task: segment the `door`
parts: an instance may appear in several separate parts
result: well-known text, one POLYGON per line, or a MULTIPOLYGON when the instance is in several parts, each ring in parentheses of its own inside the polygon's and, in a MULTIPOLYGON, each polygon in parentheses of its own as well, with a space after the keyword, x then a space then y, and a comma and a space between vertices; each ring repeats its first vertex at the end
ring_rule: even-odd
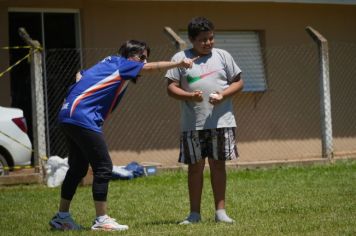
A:
MULTIPOLYGON (((52 81, 57 81, 60 73, 59 69, 66 68, 66 74, 74 74, 80 67, 80 40, 79 13, 75 10, 67 12, 56 12, 52 10, 49 13, 44 10, 26 12, 26 10, 18 10, 14 9, 9 11, 8 15, 9 23, 9 46, 21 46, 25 44, 18 34, 19 27, 24 27, 32 39, 39 41, 41 45, 45 50, 43 51, 44 93, 46 111, 43 115, 46 122, 47 144, 47 156, 52 154, 51 148, 56 149, 56 144, 52 141, 59 135, 57 131, 52 129, 56 126, 56 114, 55 110, 60 106, 58 101, 52 102, 54 96, 59 95, 52 92, 55 91, 54 86, 59 86, 52 81), (58 57, 52 58, 56 55, 59 54, 64 50, 72 50, 70 63, 65 57, 58 57), (68 68, 69 62, 71 66, 68 68)), ((26 60, 21 63, 10 71, 11 87, 11 100, 12 107, 16 107, 22 109, 28 124, 30 140, 33 141, 32 128, 32 113, 31 94, 30 65, 26 60)), ((29 53, 29 49, 19 49, 15 50, 10 50, 10 66, 29 53)), ((56 91, 60 94, 64 93, 61 89, 56 91)), ((65 87, 68 85, 61 85, 60 88, 65 87)))

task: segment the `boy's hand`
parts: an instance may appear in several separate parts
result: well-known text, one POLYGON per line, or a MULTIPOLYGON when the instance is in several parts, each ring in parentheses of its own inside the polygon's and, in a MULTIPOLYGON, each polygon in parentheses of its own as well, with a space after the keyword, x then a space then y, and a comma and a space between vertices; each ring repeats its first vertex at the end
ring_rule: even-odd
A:
POLYGON ((191 100, 196 102, 200 102, 203 101, 203 95, 202 97, 203 92, 200 90, 196 90, 192 92, 191 95, 191 100))
POLYGON ((209 103, 212 103, 210 104, 215 105, 223 101, 223 97, 224 98, 222 94, 218 92, 213 92, 215 93, 211 93, 209 96, 209 103))

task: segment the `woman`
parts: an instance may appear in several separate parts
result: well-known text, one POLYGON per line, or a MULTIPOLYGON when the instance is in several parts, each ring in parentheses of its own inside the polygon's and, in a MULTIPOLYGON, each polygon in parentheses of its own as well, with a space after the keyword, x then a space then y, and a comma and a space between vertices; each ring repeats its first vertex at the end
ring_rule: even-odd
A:
POLYGON ((76 230, 81 228, 72 218, 69 212, 70 204, 78 185, 87 172, 90 164, 93 171, 93 179, 92 192, 96 214, 91 230, 127 230, 129 226, 120 224, 107 215, 107 199, 109 180, 111 179, 113 166, 102 132, 102 127, 105 120, 120 101, 126 90, 129 81, 135 80, 140 76, 152 71, 177 67, 190 68, 194 60, 190 59, 185 59, 175 62, 164 61, 147 63, 146 60, 150 54, 150 49, 146 43, 134 40, 126 41, 120 48, 117 56, 109 56, 89 69, 82 72, 76 76, 76 83, 70 87, 59 114, 59 120, 60 126, 65 136, 69 153, 69 169, 67 172, 61 188, 61 198, 58 212, 49 223, 53 229, 66 230, 76 230))

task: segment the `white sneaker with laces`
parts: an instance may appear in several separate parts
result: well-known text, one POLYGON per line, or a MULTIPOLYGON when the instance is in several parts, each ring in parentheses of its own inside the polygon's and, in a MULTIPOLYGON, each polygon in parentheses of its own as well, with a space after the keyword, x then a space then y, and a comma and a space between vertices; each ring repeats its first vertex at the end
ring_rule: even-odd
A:
POLYGON ((199 213, 195 212, 191 212, 187 218, 178 224, 181 225, 186 225, 200 222, 201 221, 201 217, 199 213))
POLYGON ((93 224, 91 228, 93 230, 112 231, 120 231, 127 230, 129 227, 126 225, 122 225, 116 222, 116 219, 112 218, 109 217, 109 216, 104 219, 105 220, 99 221, 97 218, 93 223, 93 224))

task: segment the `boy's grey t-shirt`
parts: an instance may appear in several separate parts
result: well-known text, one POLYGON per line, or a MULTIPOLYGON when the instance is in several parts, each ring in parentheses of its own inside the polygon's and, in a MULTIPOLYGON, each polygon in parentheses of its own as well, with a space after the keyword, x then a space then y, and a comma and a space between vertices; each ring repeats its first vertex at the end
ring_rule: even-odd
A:
MULTIPOLYGON (((211 54, 201 57, 197 60, 196 60, 191 69, 181 68, 176 68, 168 70, 165 77, 171 80, 179 82, 180 86, 183 90, 191 92, 195 90, 201 90, 203 93, 203 102, 181 101, 181 131, 202 130, 207 129, 231 127, 236 127, 236 122, 233 112, 232 97, 227 98, 221 103, 215 106, 209 103, 209 94, 218 91, 222 91, 227 88, 241 71, 230 54, 226 51, 221 49, 213 48, 211 54)), ((191 48, 177 53, 173 56, 172 61, 179 61, 185 58, 194 58, 191 48)))

